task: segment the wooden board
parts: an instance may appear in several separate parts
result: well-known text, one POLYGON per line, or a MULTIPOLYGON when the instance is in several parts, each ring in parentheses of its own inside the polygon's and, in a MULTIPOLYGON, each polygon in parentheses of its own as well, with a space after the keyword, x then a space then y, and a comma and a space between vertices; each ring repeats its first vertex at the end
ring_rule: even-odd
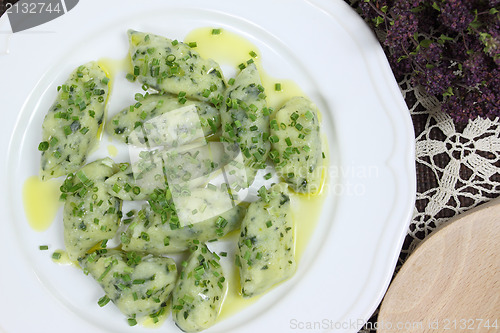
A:
POLYGON ((390 286, 382 303, 376 326, 379 333, 400 332, 500 332, 500 197, 458 216, 449 221, 445 226, 435 231, 415 249, 396 276, 390 286))

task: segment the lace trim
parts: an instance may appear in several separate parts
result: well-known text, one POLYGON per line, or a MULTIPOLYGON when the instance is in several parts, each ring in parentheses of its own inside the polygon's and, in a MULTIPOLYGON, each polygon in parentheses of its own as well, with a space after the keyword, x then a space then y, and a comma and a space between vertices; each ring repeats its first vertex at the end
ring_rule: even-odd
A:
MULTIPOLYGON (((494 120, 476 118, 464 125, 455 125, 451 118, 441 110, 439 101, 435 97, 427 95, 421 87, 413 87, 406 77, 399 83, 401 91, 408 105, 415 129, 417 185, 416 201, 412 220, 396 267, 395 274, 415 248, 434 230, 445 223, 452 217, 500 195, 500 123, 498 118, 494 120)), ((370 320, 372 328, 377 320, 378 308, 370 320)), ((359 332, 368 333, 376 333, 366 327, 359 332)))

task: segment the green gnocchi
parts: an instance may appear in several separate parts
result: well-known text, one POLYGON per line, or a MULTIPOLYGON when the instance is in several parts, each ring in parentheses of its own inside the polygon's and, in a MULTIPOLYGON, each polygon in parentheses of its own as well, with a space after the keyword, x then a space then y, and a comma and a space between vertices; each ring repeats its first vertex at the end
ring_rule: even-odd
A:
POLYGON ((221 109, 221 116, 223 135, 224 140, 231 143, 237 142, 243 155, 247 173, 247 187, 252 184, 257 170, 265 168, 267 157, 270 149, 269 134, 269 110, 266 103, 266 98, 259 74, 255 64, 252 63, 240 72, 235 79, 233 84, 226 90, 225 97, 225 103, 221 109))
POLYGON ((271 138, 273 151, 272 154, 276 168, 281 177, 292 187, 294 191, 302 193, 317 193, 320 189, 322 177, 321 163, 322 159, 322 151, 318 113, 317 107, 309 100, 303 97, 296 97, 285 103, 277 112, 271 123, 271 138))
POLYGON ((294 274, 296 267, 294 255, 294 229, 290 205, 290 195, 285 184, 277 184, 267 191, 261 191, 261 196, 258 201, 251 203, 241 225, 241 230, 238 242, 237 262, 239 267, 241 290, 243 297, 250 297, 264 293, 274 285, 290 277, 294 274))
MULTIPOLYGON (((183 133, 190 133, 187 137, 186 141, 193 141, 216 133, 220 125, 220 116, 218 110, 212 105, 208 103, 194 100, 188 100, 181 102, 176 95, 168 94, 147 94, 143 96, 137 97, 138 102, 124 109, 112 118, 107 125, 106 129, 109 135, 125 143, 137 145, 143 144, 148 140, 153 141, 158 132, 166 129, 166 123, 172 123, 180 125, 177 132, 172 134, 168 139, 172 141, 177 140, 181 137, 183 133), (186 125, 185 116, 193 117, 193 121, 188 128, 186 125), (147 126, 156 126, 155 133, 147 126), (189 106, 192 106, 196 112, 184 108, 189 106), (150 135, 144 135, 143 132, 144 132, 150 135), (135 136, 131 136, 135 131, 135 136), (200 128, 202 132, 198 131, 200 128)), ((162 138, 165 142, 168 138, 162 138)))
POLYGON ((190 98, 208 102, 217 105, 221 104, 226 83, 219 65, 211 59, 204 59, 193 49, 187 44, 153 34, 129 30, 128 34, 130 47, 129 52, 133 68, 133 75, 141 82, 161 92, 168 92, 176 95, 180 98, 190 98))
POLYGON ((106 298, 112 301, 120 310, 124 314, 130 318, 142 317, 148 315, 159 315, 164 309, 177 280, 177 267, 173 259, 165 257, 156 257, 152 255, 142 256, 133 252, 125 252, 117 250, 113 250, 102 253, 94 253, 80 260, 80 263, 101 286, 105 293, 105 298, 100 301, 105 302, 106 298))
POLYGON ((70 259, 74 261, 85 256, 90 249, 100 242, 114 237, 120 224, 120 215, 122 201, 108 194, 104 185, 106 179, 116 172, 116 165, 109 157, 87 164, 75 173, 68 176, 61 187, 62 195, 65 201, 63 212, 64 238, 66 250, 70 259))
POLYGON ((42 141, 38 148, 41 152, 41 168, 40 173, 42 180, 59 177, 74 172, 84 165, 88 155, 97 142, 97 135, 99 127, 104 122, 104 107, 107 99, 109 79, 96 62, 90 62, 75 69, 65 83, 58 87, 58 97, 46 115, 42 125, 42 141))
POLYGON ((227 282, 219 261, 220 257, 209 250, 205 244, 201 244, 193 243, 190 256, 186 262, 175 287, 172 295, 173 301, 172 310, 173 318, 177 326, 185 332, 198 332, 204 329, 208 328, 214 324, 222 306, 225 292, 227 288, 227 282))
MULTIPOLYGON (((321 142, 319 111, 312 101, 304 97, 291 98, 276 112, 268 106, 266 93, 257 66, 250 60, 234 78, 226 82, 219 64, 213 60, 202 58, 192 45, 154 34, 128 30, 129 56, 132 66, 127 78, 149 92, 135 94, 136 103, 128 106, 106 121, 109 79, 96 62, 90 62, 77 68, 60 88, 57 100, 47 114, 42 126, 41 159, 41 176, 43 180, 66 176, 62 186, 64 242, 69 259, 75 262, 101 286, 105 294, 97 303, 102 307, 110 301, 127 317, 131 327, 147 316, 155 320, 167 314, 171 302, 172 320, 184 332, 199 332, 217 323, 228 287, 227 272, 219 255, 209 249, 211 243, 223 239, 236 247, 236 255, 227 261, 238 270, 241 297, 248 298, 261 295, 294 275, 297 267, 295 256, 295 230, 291 201, 296 193, 318 194, 323 180, 321 172, 323 149, 321 142), (86 164, 88 156, 98 140, 98 131, 104 122, 107 135, 129 149, 129 160, 119 164, 107 156, 86 164), (251 200, 247 197, 260 169, 271 168, 281 181, 258 189, 258 200, 251 200), (135 204, 138 211, 121 212, 127 204, 135 204)), ((268 180, 273 176, 269 172, 263 179, 268 180)))

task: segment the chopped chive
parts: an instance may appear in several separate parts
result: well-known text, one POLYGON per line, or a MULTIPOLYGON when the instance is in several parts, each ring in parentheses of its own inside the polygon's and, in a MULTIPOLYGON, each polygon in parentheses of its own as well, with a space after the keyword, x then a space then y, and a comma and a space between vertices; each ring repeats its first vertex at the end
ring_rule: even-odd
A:
POLYGON ((49 143, 47 141, 43 141, 42 143, 41 141, 38 147, 39 152, 40 151, 44 151, 48 150, 49 146, 49 143))
POLYGON ((72 130, 70 126, 64 126, 63 129, 65 135, 67 136, 71 134, 72 132, 72 130))
POLYGON ((266 187, 264 185, 260 187, 258 191, 258 196, 262 198, 266 203, 269 202, 270 199, 269 198, 266 187))
POLYGON ((282 89, 281 83, 275 83, 275 91, 281 91, 282 89))
POLYGON ((102 307, 109 303, 110 300, 108 296, 106 295, 105 295, 98 300, 98 304, 101 308, 102 307))
POLYGON ((212 30, 211 34, 214 35, 219 35, 221 33, 221 29, 219 28, 215 29, 212 29, 212 30))
POLYGON ((197 47, 197 43, 195 42, 189 42, 187 45, 191 48, 196 48, 197 47))
POLYGON ((59 260, 61 257, 62 256, 60 252, 54 252, 52 255, 52 259, 57 260, 59 260))
POLYGON ((279 137, 277 135, 273 135, 269 137, 269 141, 272 143, 276 143, 279 142, 279 137))
POLYGON ((129 326, 133 326, 137 325, 137 322, 135 318, 129 318, 127 319, 129 326))
POLYGON ((141 232, 141 235, 140 236, 143 240, 148 241, 150 240, 150 238, 149 234, 145 232, 141 232))
POLYGON ((108 267, 107 266, 105 270, 96 281, 101 282, 104 278, 110 271, 111 270, 113 265, 114 265, 114 261, 112 261, 108 267))
POLYGON ((304 116, 306 116, 304 117, 308 120, 312 120, 314 116, 312 112, 311 111, 307 111, 304 116))
POLYGON ((53 147, 58 143, 58 139, 56 137, 52 137, 49 143, 50 146, 53 147))
POLYGON ((263 158, 262 154, 261 154, 258 152, 254 152, 253 155, 257 161, 261 161, 263 158))
POLYGON ((240 258, 237 254, 235 257, 235 264, 237 267, 241 267, 241 263, 240 258))
POLYGON ((256 58, 257 57, 257 53, 252 50, 252 51, 249 52, 249 54, 252 58, 256 58))
POLYGON ((48 250, 49 247, 46 245, 41 245, 40 247, 39 245, 39 250, 48 250))
POLYGON ((81 182, 85 183, 89 180, 83 171, 84 170, 79 170, 76 174, 76 175, 80 180, 81 182))
POLYGON ((270 220, 266 222, 266 227, 269 228, 272 226, 272 220, 271 222, 270 220))
POLYGON ((61 153, 59 150, 57 150, 51 154, 54 156, 57 160, 57 158, 61 158, 62 154, 61 153))
POLYGON ((277 122, 274 118, 272 121, 271 119, 270 125, 271 129, 275 130, 279 130, 279 127, 277 122))
POLYGON ((122 190, 121 186, 115 183, 113 186, 113 191, 116 193, 120 192, 121 188, 122 190))
POLYGON ((135 76, 132 74, 128 73, 127 75, 126 73, 126 79, 131 82, 134 82, 136 80, 136 76, 135 76))
POLYGON ((272 178, 272 174, 270 173, 266 173, 268 174, 264 175, 264 179, 266 180, 270 180, 268 179, 272 178))
POLYGON ((132 284, 136 284, 136 285, 140 284, 144 284, 145 283, 145 279, 136 279, 132 281, 132 284))

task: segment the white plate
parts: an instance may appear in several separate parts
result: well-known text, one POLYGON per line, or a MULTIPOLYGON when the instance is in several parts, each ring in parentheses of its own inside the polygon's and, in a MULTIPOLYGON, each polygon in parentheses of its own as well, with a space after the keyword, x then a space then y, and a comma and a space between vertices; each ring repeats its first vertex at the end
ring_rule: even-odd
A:
POLYGON ((261 49, 264 68, 273 76, 294 79, 323 112, 323 130, 327 137, 332 158, 330 190, 318 225, 294 277, 263 297, 255 304, 211 328, 209 332, 282 332, 306 329, 356 332, 376 308, 387 288, 407 229, 414 203, 415 187, 413 130, 408 111, 381 48, 361 19, 341 0, 279 1, 255 0, 242 7, 240 2, 228 0, 206 1, 201 0, 185 1, 85 0, 60 18, 24 32, 11 34, 6 15, 0 19, 0 97, 2 113, 1 129, 2 157, 7 159, 0 166, 3 189, 0 200, 4 217, 0 223, 1 272, 0 277, 0 332, 33 332, 42 330, 49 332, 151 332, 144 327, 128 327, 126 321, 111 305, 100 309, 95 300, 103 294, 90 279, 71 267, 55 265, 50 259, 50 251, 39 251, 38 245, 50 243, 53 248, 63 245, 61 227, 54 225, 46 232, 38 233, 29 228, 23 211, 22 186, 25 179, 38 173, 39 157, 37 145, 41 138, 40 127, 45 113, 55 95, 55 88, 80 63, 103 57, 122 58, 126 48, 126 32, 128 28, 159 33, 182 40, 187 32, 202 26, 220 27, 241 34, 261 49))

